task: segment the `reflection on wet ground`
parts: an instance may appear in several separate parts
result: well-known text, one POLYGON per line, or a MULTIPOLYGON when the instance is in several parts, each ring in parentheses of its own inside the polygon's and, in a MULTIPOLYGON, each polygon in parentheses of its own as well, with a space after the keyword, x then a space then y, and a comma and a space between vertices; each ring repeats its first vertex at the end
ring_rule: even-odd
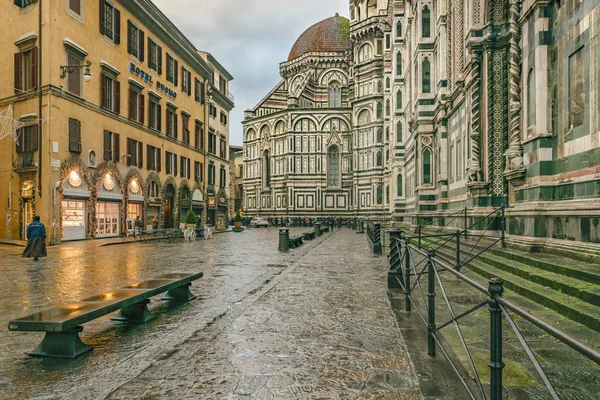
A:
POLYGON ((0 398, 169 398, 218 399, 224 398, 289 399, 307 398, 322 399, 353 398, 419 399, 417 382, 386 295, 387 258, 371 256, 364 236, 349 230, 335 231, 286 254, 277 252, 278 231, 271 228, 216 235, 210 240, 191 243, 161 242, 100 247, 93 241, 64 244, 50 249, 48 258, 35 262, 20 258, 20 248, 1 247, 2 290, 0 296, 0 398), (82 340, 95 350, 74 360, 28 358, 24 353, 34 348, 43 337, 42 333, 7 332, 8 321, 47 308, 72 302, 172 272, 204 272, 204 277, 194 282, 191 289, 199 298, 189 304, 171 306, 154 297, 150 307, 158 319, 139 326, 118 325, 106 316, 84 325, 82 340))

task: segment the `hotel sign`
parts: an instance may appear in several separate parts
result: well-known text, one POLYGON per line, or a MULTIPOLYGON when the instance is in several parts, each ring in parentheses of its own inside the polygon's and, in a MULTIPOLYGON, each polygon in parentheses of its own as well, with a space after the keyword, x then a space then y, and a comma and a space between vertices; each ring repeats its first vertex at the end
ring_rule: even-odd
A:
MULTIPOLYGON (((143 81, 152 85, 154 83, 151 75, 146 72, 131 62, 130 63, 129 68, 130 72, 138 77, 143 80, 143 81)), ((177 97, 177 93, 171 89, 167 86, 157 81, 155 86, 157 90, 161 92, 174 99, 177 97)))

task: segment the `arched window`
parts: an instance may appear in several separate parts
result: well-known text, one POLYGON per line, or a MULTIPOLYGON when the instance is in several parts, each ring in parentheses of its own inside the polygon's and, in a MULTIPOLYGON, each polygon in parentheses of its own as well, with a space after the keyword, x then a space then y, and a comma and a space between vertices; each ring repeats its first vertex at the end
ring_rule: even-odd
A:
POLYGON ((399 173, 397 176, 397 196, 400 197, 403 195, 403 179, 401 174, 399 173))
POLYGON ((401 21, 397 21, 396 26, 396 37, 400 38, 401 36, 402 38, 402 23, 401 21))
POLYGON ((383 111, 383 107, 381 102, 378 102, 377 105, 377 119, 381 119, 383 115, 382 116, 383 111))
POLYGON ((377 83, 377 87, 378 93, 381 93, 383 90, 382 84, 381 80, 378 80, 377 83))
POLYGON ((339 83, 338 82, 334 82, 330 84, 329 93, 329 107, 332 108, 337 108, 341 107, 341 88, 339 83))
POLYGON ((423 184, 425 184, 430 185, 432 180, 431 175, 431 150, 426 148, 423 152, 423 184))
POLYGON ((398 110, 402 109, 403 105, 403 100, 402 91, 400 90, 397 91, 396 100, 396 105, 398 110))
POLYGON ((328 176, 327 174, 328 182, 328 187, 340 187, 340 159, 339 151, 338 147, 334 145, 329 148, 328 155, 328 176))
POLYGON ((387 100, 386 101, 386 116, 390 116, 391 110, 391 103, 389 99, 387 100))
POLYGON ((429 38, 431 34, 431 14, 430 10, 427 6, 423 8, 422 13, 422 37, 425 38, 429 38))
POLYGON ((390 200, 390 192, 389 185, 386 185, 386 204, 389 204, 390 200))
POLYGON ((402 74, 402 67, 403 69, 402 62, 402 54, 401 52, 397 52, 396 57, 396 74, 397 76, 401 76, 402 74))
POLYGON ((377 204, 382 204, 383 200, 382 198, 383 196, 383 189, 381 184, 380 183, 377 187, 376 192, 376 200, 377 204))
POLYGON ((401 144, 402 140, 402 135, 403 137, 402 128, 403 128, 402 123, 403 122, 399 121, 397 123, 396 142, 401 144))
POLYGON ((391 82, 389 77, 386 77, 386 89, 388 89, 389 90, 391 86, 391 82))
POLYGON ((535 75, 534 70, 535 69, 531 68, 528 75, 527 88, 527 122, 528 128, 536 124, 536 109, 535 86, 535 75))
POLYGON ((263 154, 263 188, 270 188, 271 172, 271 167, 270 165, 271 161, 268 150, 266 150, 263 154))
POLYGON ((423 62, 422 63, 422 92, 425 93, 431 93, 431 67, 430 62, 428 58, 424 58, 423 62))
POLYGON ((382 152, 380 151, 377 152, 376 161, 376 166, 381 167, 383 164, 382 156, 382 152))
POLYGON ((373 50, 371 44, 367 43, 366 42, 359 50, 358 56, 358 60, 359 62, 363 62, 368 61, 372 59, 373 50))
POLYGON ((377 143, 382 143, 383 139, 383 135, 382 130, 380 127, 377 131, 377 143))
POLYGON ((390 131, 389 127, 386 127, 386 141, 388 141, 390 136, 390 131))

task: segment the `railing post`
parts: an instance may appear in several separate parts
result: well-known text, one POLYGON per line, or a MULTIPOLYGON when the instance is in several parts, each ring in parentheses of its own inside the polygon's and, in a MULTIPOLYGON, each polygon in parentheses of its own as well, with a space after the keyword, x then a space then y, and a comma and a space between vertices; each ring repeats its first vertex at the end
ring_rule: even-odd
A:
POLYGON ((435 265, 433 259, 435 256, 435 250, 432 249, 428 251, 428 299, 428 322, 427 326, 428 330, 428 355, 435 356, 436 350, 434 335, 434 331, 436 327, 435 318, 435 270, 434 272, 435 265))
POLYGON ((399 280, 403 282, 402 269, 402 262, 401 258, 402 252, 402 243, 400 239, 401 234, 401 230, 397 228, 390 229, 390 256, 389 254, 390 262, 390 270, 388 273, 388 288, 400 288, 399 280))
POLYGON ((464 214, 465 221, 464 224, 464 237, 467 238, 468 232, 467 230, 468 226, 468 216, 467 211, 468 211, 467 207, 465 207, 464 214))
POLYGON ((501 222, 500 220, 501 228, 501 243, 503 248, 507 247, 506 246, 505 239, 505 208, 504 203, 501 208, 501 222))
POLYGON ((461 234, 460 230, 457 230, 456 233, 457 242, 456 245, 456 270, 460 272, 461 265, 460 252, 460 238, 461 234))
POLYGON ((421 249, 421 226, 419 223, 418 230, 418 248, 421 249))
POLYGON ((373 222, 373 229, 372 233, 373 237, 372 236, 373 242, 373 252, 376 254, 381 254, 382 252, 381 235, 381 225, 379 222, 375 222, 374 224, 373 222))
POLYGON ((489 290, 490 298, 489 302, 490 320, 490 363, 488 364, 490 368, 490 400, 502 400, 502 371, 504 367, 502 360, 502 312, 497 299, 503 295, 503 280, 496 278, 492 278, 489 282, 489 290))
POLYGON ((410 297, 411 291, 411 283, 410 276, 411 272, 410 261, 410 256, 409 247, 410 239, 405 239, 405 279, 405 311, 410 312, 411 310, 411 301, 410 297))

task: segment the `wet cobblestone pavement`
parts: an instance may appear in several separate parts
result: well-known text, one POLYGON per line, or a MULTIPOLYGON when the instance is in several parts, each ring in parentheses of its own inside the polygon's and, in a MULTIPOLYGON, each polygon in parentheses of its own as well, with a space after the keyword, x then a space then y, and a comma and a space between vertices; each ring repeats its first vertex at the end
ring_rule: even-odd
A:
POLYGON ((337 230, 288 253, 277 252, 278 230, 270 228, 215 235, 212 240, 191 243, 165 242, 99 247, 97 242, 82 242, 66 244, 50 249, 48 258, 36 263, 20 258, 21 248, 0 247, 3 274, 0 303, 0 398, 89 399, 185 398, 204 399, 420 399, 417 382, 386 293, 387 258, 372 256, 364 236, 347 229, 337 230), (94 347, 94 351, 74 360, 38 359, 23 354, 38 345, 44 334, 7 332, 7 321, 51 306, 78 299, 161 274, 175 272, 204 272, 204 277, 192 284, 192 291, 199 299, 173 309, 155 298, 149 306, 158 319, 136 327, 120 325, 104 317, 84 325, 82 340, 94 347))

